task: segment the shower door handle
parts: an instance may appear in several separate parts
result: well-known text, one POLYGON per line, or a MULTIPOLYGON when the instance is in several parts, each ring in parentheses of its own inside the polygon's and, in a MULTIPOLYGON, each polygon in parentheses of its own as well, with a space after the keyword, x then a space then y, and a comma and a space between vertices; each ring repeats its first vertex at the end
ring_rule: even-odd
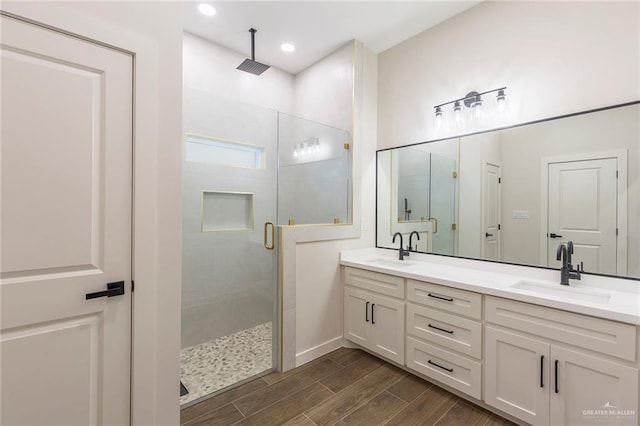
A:
POLYGON ((426 220, 428 221, 432 221, 434 224, 434 228, 432 234, 437 234, 438 230, 438 223, 437 218, 433 217, 430 217, 426 220))
POLYGON ((273 223, 269 221, 267 221, 264 225, 264 245, 265 249, 269 250, 273 250, 275 246, 274 242, 275 240, 275 227, 273 223), (269 225, 271 228, 271 242, 269 245, 268 240, 268 229, 269 225))

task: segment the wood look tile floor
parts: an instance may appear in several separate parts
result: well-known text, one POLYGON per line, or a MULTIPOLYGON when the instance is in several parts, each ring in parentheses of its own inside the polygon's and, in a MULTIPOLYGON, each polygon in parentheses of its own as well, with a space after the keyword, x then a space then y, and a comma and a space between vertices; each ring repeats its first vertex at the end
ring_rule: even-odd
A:
POLYGON ((215 396, 181 411, 181 426, 228 425, 381 425, 439 425, 491 426, 514 425, 509 421, 493 414, 415 376, 357 349, 342 348, 286 373, 272 373, 215 396))

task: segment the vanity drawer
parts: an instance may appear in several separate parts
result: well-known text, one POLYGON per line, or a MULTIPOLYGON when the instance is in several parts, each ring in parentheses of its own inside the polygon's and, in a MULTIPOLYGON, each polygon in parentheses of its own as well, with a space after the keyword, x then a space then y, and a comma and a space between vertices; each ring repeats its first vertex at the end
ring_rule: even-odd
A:
POLYGON ((407 320, 406 324, 408 333, 427 341, 433 342, 445 347, 479 359, 481 358, 482 340, 482 323, 459 316, 445 313, 429 308, 417 305, 407 302, 406 309, 407 320))
POLYGON ((439 348, 409 336, 408 335, 406 345, 406 355, 407 367, 420 373, 467 394, 477 399, 481 399, 481 363, 439 348))
POLYGON ((344 276, 344 283, 350 285, 390 296, 403 299, 405 294, 404 278, 394 276, 351 267, 345 267, 344 276))
POLYGON ((631 361, 635 361, 636 351, 636 328, 632 325, 617 322, 521 302, 487 296, 485 300, 485 321, 522 331, 549 339, 617 357, 631 361))
POLYGON ((430 283, 412 280, 407 280, 407 300, 416 303, 433 307, 457 314, 480 320, 482 313, 482 296, 481 294, 453 288, 430 283))

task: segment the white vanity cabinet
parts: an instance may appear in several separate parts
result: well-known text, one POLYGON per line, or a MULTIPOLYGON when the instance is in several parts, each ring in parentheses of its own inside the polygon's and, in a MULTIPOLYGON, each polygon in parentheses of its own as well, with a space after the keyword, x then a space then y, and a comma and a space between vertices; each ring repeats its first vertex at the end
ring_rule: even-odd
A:
MULTIPOLYGON (((532 425, 579 426, 608 424, 637 426, 639 404, 640 328, 632 323, 618 322, 615 318, 584 314, 511 299, 509 293, 494 295, 496 285, 489 282, 486 293, 481 282, 469 285, 471 274, 462 275, 468 281, 457 286, 452 274, 444 284, 435 284, 440 277, 430 277, 430 273, 442 275, 444 270, 434 267, 433 273, 425 266, 424 280, 416 279, 415 267, 409 276, 401 271, 392 271, 388 274, 344 265, 344 337, 374 353, 404 366, 409 370, 468 396, 476 403, 532 425)), ((575 303, 584 312, 585 306, 575 303)))
POLYGON ((345 268, 344 281, 346 285, 344 291, 344 337, 390 360, 400 364, 404 364, 404 340, 405 332, 404 327, 405 305, 403 300, 404 296, 404 279, 384 274, 353 268, 345 268))
POLYGON ((636 361, 636 330, 634 326, 519 302, 485 296, 486 321, 485 334, 485 358, 484 399, 486 403, 531 424, 540 425, 583 425, 607 423, 637 425, 638 395, 638 371, 630 361, 636 361))

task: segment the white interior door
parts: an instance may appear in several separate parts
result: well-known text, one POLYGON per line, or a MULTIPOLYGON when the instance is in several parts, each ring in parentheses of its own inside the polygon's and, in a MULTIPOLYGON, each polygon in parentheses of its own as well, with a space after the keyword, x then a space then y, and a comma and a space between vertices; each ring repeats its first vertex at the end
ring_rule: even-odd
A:
POLYGON ((482 180, 482 233, 482 258, 492 260, 500 260, 500 197, 501 169, 499 165, 487 162, 483 163, 482 180))
POLYGON ((48 29, 3 16, 1 32, 1 238, 0 316, 1 386, 0 423, 8 425, 63 425, 128 424, 130 416, 131 262, 132 112, 132 59, 130 55, 48 29), (87 299, 85 294, 107 290, 107 283, 124 282, 124 295, 87 299))
POLYGON ((547 249, 549 266, 559 266, 556 255, 558 245, 571 240, 574 244, 574 253, 573 262, 575 266, 583 260, 585 271, 616 274, 617 266, 617 178, 616 174, 617 158, 591 160, 551 163, 548 167, 549 197, 548 202, 548 245, 547 249))

